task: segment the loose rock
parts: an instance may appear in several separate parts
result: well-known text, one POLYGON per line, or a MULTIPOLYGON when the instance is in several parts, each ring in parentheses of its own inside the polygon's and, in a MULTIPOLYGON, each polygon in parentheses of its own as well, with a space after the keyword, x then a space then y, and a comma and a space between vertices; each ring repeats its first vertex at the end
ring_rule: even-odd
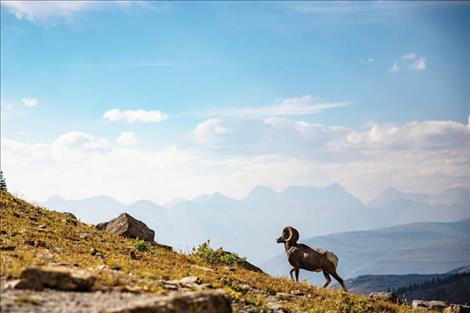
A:
POLYGON ((394 303, 398 303, 399 301, 399 297, 395 294, 392 292, 380 291, 382 292, 372 292, 368 294, 369 298, 371 298, 375 300, 379 300, 386 301, 394 303))
POLYGON ((23 289, 42 290, 45 288, 67 291, 87 291, 91 290, 96 278, 88 273, 79 270, 61 267, 56 267, 52 268, 48 267, 33 267, 24 269, 20 276, 20 282, 15 285, 15 289, 23 289))
POLYGON ((109 310, 110 313, 136 313, 140 312, 157 313, 177 313, 181 312, 190 313, 198 313, 202 312, 209 313, 228 313, 232 312, 230 302, 226 295, 219 291, 205 291, 203 292, 191 292, 179 295, 164 297, 159 297, 158 300, 146 301, 137 301, 118 309, 109 310))
POLYGON ((431 301, 417 300, 413 300, 412 304, 412 308, 414 309, 419 308, 423 308, 433 310, 437 310, 441 311, 448 306, 448 303, 447 303, 443 301, 431 301))

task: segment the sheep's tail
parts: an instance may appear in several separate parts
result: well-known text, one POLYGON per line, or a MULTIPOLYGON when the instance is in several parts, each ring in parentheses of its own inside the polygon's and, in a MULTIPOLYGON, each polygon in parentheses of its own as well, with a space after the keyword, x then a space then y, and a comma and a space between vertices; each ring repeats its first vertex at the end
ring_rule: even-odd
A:
POLYGON ((326 256, 328 260, 334 264, 335 269, 337 268, 338 264, 338 259, 336 255, 332 252, 330 251, 326 251, 326 256))

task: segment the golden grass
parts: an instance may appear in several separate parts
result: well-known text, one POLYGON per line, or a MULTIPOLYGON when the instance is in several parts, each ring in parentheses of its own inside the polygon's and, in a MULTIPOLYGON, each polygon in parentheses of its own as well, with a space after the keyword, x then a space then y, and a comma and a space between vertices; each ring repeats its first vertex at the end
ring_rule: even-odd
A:
POLYGON ((284 303, 284 310, 291 312, 314 312, 318 313, 337 312, 351 313, 370 312, 385 312, 398 313, 411 312, 411 308, 405 305, 398 305, 372 300, 366 297, 340 291, 323 289, 304 283, 296 283, 290 280, 253 272, 238 268, 234 270, 222 265, 208 264, 201 259, 151 246, 148 251, 136 251, 135 240, 123 238, 113 234, 96 230, 94 226, 78 222, 64 214, 34 206, 6 192, 0 192, 0 246, 15 245, 15 251, 0 251, 1 259, 0 275, 10 278, 17 278, 26 266, 42 266, 54 263, 81 268, 93 273, 98 277, 94 289, 118 289, 149 292, 157 294, 167 294, 168 290, 164 289, 158 281, 162 279, 171 280, 191 275, 197 276, 205 283, 209 284, 214 288, 223 288, 233 300, 265 308, 269 300, 278 293, 302 292, 303 296, 296 296, 284 303), (105 259, 96 259, 91 253, 93 249, 103 254, 105 259), (134 260, 129 256, 131 250, 135 250, 140 259, 134 260), (253 288, 248 290, 243 285, 249 284, 253 288))

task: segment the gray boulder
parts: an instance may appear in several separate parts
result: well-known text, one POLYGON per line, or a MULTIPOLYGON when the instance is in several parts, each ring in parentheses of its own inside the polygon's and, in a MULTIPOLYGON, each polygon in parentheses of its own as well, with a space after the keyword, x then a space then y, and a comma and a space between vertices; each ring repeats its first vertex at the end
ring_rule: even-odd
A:
POLYGON ((419 308, 433 310, 439 311, 443 311, 448 305, 449 304, 443 301, 434 301, 436 300, 431 301, 417 300, 413 300, 412 304, 412 308, 415 309, 419 308))
POLYGON ((399 297, 395 294, 392 292, 380 291, 382 292, 372 292, 368 294, 369 298, 371 298, 375 300, 379 300, 386 301, 394 303, 399 303, 400 301, 399 297))
POLYGON ((76 269, 61 267, 31 267, 23 270, 20 276, 20 280, 13 286, 17 289, 21 289, 42 290, 46 288, 65 291, 90 291, 96 279, 96 277, 86 272, 76 269))
POLYGON ((231 313, 232 311, 230 301, 224 293, 219 291, 203 291, 199 292, 190 292, 172 296, 160 297, 156 300, 132 302, 121 308, 109 310, 106 312, 115 313, 136 313, 140 312, 157 313, 177 313, 181 312, 190 313, 198 313, 202 312, 209 313, 231 313))
POLYGON ((126 213, 121 213, 118 217, 107 222, 101 223, 96 225, 96 229, 101 230, 105 230, 125 237, 132 238, 138 238, 150 242, 154 242, 155 232, 149 228, 142 222, 134 218, 126 213))

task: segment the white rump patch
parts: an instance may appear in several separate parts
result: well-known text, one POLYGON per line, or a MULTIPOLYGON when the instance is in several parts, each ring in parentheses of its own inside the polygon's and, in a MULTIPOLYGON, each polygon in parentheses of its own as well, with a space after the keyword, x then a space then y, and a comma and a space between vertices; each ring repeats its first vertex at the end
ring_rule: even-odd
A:
POLYGON ((322 255, 325 255, 328 260, 334 264, 336 270, 338 263, 338 259, 336 255, 332 252, 325 249, 318 248, 314 248, 314 250, 322 255))

